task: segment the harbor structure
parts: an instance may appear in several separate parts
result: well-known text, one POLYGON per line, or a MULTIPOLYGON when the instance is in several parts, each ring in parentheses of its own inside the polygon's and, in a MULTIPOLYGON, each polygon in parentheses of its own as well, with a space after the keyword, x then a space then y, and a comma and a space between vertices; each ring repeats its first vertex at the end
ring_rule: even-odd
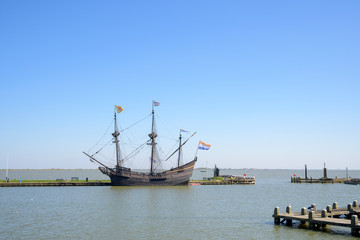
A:
POLYGON ((333 178, 329 178, 327 173, 327 169, 325 163, 324 164, 323 173, 323 177, 319 178, 316 178, 308 177, 308 173, 307 164, 305 164, 305 178, 300 177, 295 175, 291 176, 291 183, 344 183, 351 180, 352 179, 348 177, 347 172, 347 167, 346 170, 346 178, 336 178, 338 177, 333 178))
POLYGON ((297 221, 301 224, 307 224, 308 228, 311 229, 325 228, 327 225, 331 225, 351 228, 351 235, 355 236, 359 236, 360 225, 358 219, 360 212, 358 201, 354 200, 352 204, 350 203, 345 207, 339 208, 336 202, 332 205, 328 205, 325 209, 319 211, 314 203, 308 208, 303 207, 300 212, 293 212, 291 205, 287 206, 286 213, 280 213, 280 207, 275 207, 273 216, 275 225, 279 225, 285 222, 286 226, 293 226, 293 221, 297 221))

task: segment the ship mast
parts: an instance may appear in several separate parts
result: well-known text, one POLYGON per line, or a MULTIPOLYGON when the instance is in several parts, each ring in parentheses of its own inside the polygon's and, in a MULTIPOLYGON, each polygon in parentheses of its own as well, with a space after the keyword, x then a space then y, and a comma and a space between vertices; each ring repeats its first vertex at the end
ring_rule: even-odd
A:
POLYGON ((118 137, 120 134, 117 127, 116 113, 114 110, 114 122, 115 120, 114 129, 114 133, 112 135, 114 138, 114 142, 116 146, 116 160, 117 164, 116 166, 117 168, 121 166, 120 153, 119 142, 118 137))
POLYGON ((179 142, 179 147, 178 162, 178 168, 180 165, 181 151, 181 142, 182 138, 181 131, 180 129, 179 142))
POLYGON ((152 130, 150 135, 149 133, 149 137, 150 137, 152 141, 151 142, 152 147, 151 150, 151 160, 150 175, 154 174, 153 173, 153 166, 154 158, 153 160, 155 147, 156 144, 155 139, 157 136, 156 132, 155 134, 154 131, 154 102, 152 105, 152 130))

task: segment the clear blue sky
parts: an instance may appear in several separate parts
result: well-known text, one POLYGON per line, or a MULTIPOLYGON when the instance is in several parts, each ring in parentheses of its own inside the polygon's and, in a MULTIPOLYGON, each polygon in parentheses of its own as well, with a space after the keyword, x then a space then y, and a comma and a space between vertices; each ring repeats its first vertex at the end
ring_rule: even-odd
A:
POLYGON ((328 168, 341 168, 360 169, 360 1, 208 1, 109 1, 38 1, 15 1, 5 0, 0 2, 0 82, 0 168, 6 168, 6 155, 10 156, 9 168, 95 168, 81 152, 91 148, 101 136, 111 120, 114 103, 123 106, 122 121, 129 124, 150 113, 152 98, 162 104, 156 109, 159 116, 177 127, 199 132, 192 143, 194 150, 199 139, 212 145, 211 150, 199 152, 197 167, 216 164, 225 168, 302 168, 306 162, 309 168, 322 168, 325 161, 328 168))

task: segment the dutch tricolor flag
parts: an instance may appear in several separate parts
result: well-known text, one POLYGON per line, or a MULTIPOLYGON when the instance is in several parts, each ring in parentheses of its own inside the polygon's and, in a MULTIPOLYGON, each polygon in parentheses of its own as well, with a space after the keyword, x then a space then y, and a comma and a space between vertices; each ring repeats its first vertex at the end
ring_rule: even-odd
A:
POLYGON ((201 141, 200 140, 198 149, 203 150, 209 150, 211 146, 210 144, 207 144, 201 141))

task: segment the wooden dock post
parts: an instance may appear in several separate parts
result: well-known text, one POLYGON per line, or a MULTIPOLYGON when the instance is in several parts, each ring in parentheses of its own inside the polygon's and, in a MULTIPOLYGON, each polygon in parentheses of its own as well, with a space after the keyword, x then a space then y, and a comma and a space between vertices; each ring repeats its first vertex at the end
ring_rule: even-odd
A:
POLYGON ((291 214, 292 214, 292 208, 289 204, 289 206, 287 206, 286 211, 286 213, 291 214))
POLYGON ((279 207, 275 207, 274 212, 274 223, 275 225, 279 225, 280 223, 280 217, 277 216, 280 214, 280 210, 279 207))
MULTIPOLYGON (((323 218, 327 218, 328 216, 327 212, 324 208, 321 213, 321 217, 323 218)), ((321 227, 324 228, 326 227, 326 224, 322 223, 324 224, 321 224, 321 227)))
POLYGON ((315 223, 312 222, 314 218, 314 211, 310 211, 308 217, 309 224, 309 228, 311 229, 315 228, 315 223))
POLYGON ((357 200, 354 200, 353 203, 353 205, 351 205, 355 208, 360 206, 359 205, 357 200))
POLYGON ((327 211, 328 210, 323 209, 321 213, 321 217, 324 218, 326 218, 328 216, 327 211))
POLYGON ((351 222, 351 235, 354 236, 358 236, 359 234, 359 230, 360 229, 356 228, 356 224, 357 225, 359 224, 358 217, 357 215, 352 215, 351 222))
POLYGON ((307 215, 307 210, 304 206, 301 210, 301 215, 307 215))
MULTIPOLYGON (((289 204, 289 206, 287 206, 286 211, 286 213, 291 214, 292 214, 292 208, 289 204)), ((293 225, 292 224, 292 220, 291 219, 287 219, 286 221, 286 225, 289 226, 293 225)))
POLYGON ((328 205, 326 208, 327 213, 332 213, 332 210, 331 205, 328 205))
MULTIPOLYGON (((304 207, 302 208, 301 209, 301 215, 307 215, 308 214, 307 209, 308 208, 304 207)), ((305 221, 301 221, 300 220, 301 224, 305 224, 307 222, 305 221)))
POLYGON ((352 208, 352 204, 349 203, 347 206, 347 211, 352 211, 353 207, 352 208))
POLYGON ((333 208, 334 210, 338 209, 338 203, 336 202, 333 203, 333 208))

